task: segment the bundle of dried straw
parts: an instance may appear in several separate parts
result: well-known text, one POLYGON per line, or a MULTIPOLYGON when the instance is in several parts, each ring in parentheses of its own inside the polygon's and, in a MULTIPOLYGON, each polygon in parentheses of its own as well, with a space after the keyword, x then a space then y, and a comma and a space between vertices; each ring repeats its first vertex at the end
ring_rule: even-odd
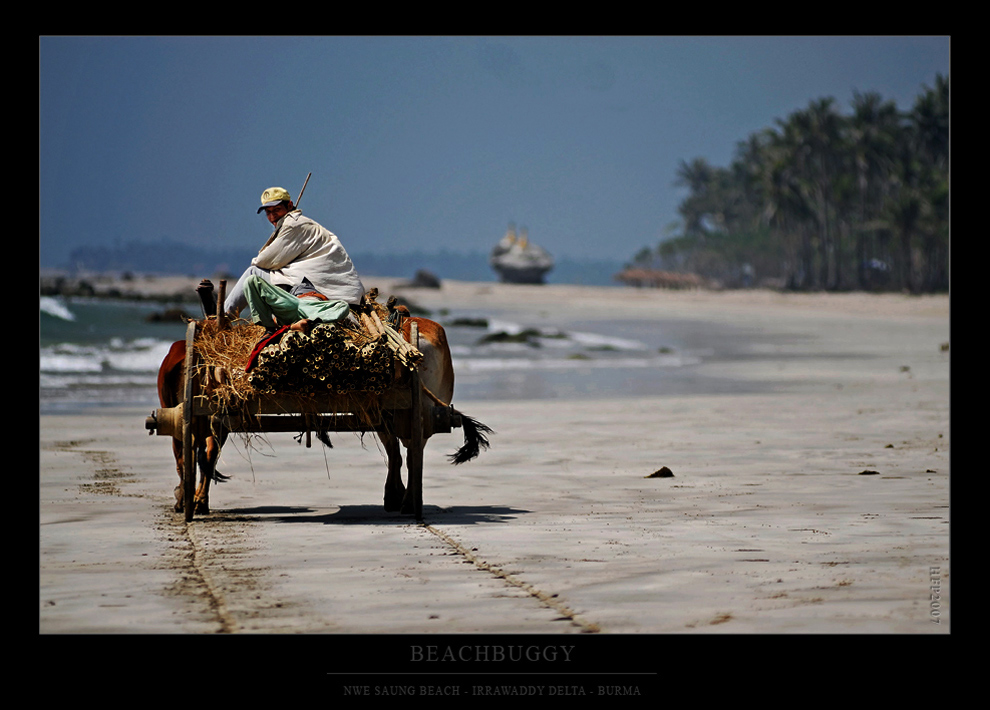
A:
POLYGON ((211 400, 225 409, 231 409, 263 394, 285 394, 305 396, 317 394, 378 395, 394 384, 404 368, 414 368, 422 358, 422 354, 403 339, 392 327, 383 324, 377 312, 382 307, 372 301, 369 313, 355 314, 335 323, 318 324, 307 334, 291 330, 265 347, 258 355, 255 365, 249 373, 245 371, 252 353, 264 333, 264 328, 243 321, 221 326, 214 317, 200 321, 196 336, 197 372, 203 391, 208 393, 211 400))

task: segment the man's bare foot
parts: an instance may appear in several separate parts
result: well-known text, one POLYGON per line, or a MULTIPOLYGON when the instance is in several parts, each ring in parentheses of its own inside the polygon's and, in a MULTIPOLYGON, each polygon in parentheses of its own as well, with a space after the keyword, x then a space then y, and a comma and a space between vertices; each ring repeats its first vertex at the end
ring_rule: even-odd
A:
POLYGON ((294 323, 290 326, 290 330, 297 331, 308 335, 312 329, 314 324, 308 319, 303 319, 294 323))

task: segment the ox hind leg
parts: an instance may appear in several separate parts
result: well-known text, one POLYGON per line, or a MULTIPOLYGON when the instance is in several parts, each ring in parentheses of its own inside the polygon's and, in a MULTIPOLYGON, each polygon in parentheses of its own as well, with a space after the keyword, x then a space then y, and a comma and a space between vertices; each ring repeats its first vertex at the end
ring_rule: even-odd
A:
POLYGON ((426 440, 421 437, 410 439, 403 439, 402 444, 406 448, 407 488, 402 503, 401 510, 402 514, 411 514, 421 518, 422 510, 422 482, 423 456, 426 440))
POLYGON ((183 449, 181 440, 173 438, 172 443, 173 453, 176 464, 178 476, 178 484, 174 490, 175 501, 174 508, 175 512, 181 513, 184 509, 184 489, 183 485, 184 479, 184 472, 183 449))
MULTIPOLYGON (((226 438, 226 433, 221 435, 207 437, 203 446, 194 440, 193 454, 197 461, 199 472, 199 482, 194 498, 194 509, 197 514, 209 514, 209 489, 212 481, 223 482, 229 478, 216 470, 216 466, 222 446, 226 438)), ((183 446, 181 440, 173 439, 173 450, 178 478, 178 484, 174 490, 175 501, 174 510, 180 513, 184 511, 184 467, 183 446)))
POLYGON ((384 509, 389 512, 400 512, 404 514, 419 514, 421 507, 421 489, 423 450, 426 442, 420 438, 418 445, 412 440, 397 438, 392 432, 380 432, 379 437, 387 454, 388 470, 384 494, 384 509), (409 485, 409 489, 403 484, 402 477, 403 456, 402 451, 403 446, 406 450, 406 463, 409 485))
MULTIPOLYGON (((208 501, 210 476, 206 475, 208 471, 215 469, 216 455, 211 458, 206 448, 194 443, 192 455, 198 462, 201 473, 201 479, 194 497, 194 509, 196 513, 209 513, 208 501)), ((178 483, 174 490, 175 501, 174 508, 175 512, 180 513, 184 511, 185 504, 184 485, 184 462, 183 445, 180 439, 172 439, 173 450, 178 478, 178 483)))
POLYGON ((384 509, 389 512, 395 512, 401 509, 405 493, 405 487, 402 481, 401 471, 403 461, 399 441, 391 432, 383 431, 378 434, 387 455, 388 470, 384 493, 384 509))
POLYGON ((194 498, 196 514, 206 514, 210 513, 209 496, 211 481, 222 482, 229 478, 216 470, 216 466, 225 438, 225 433, 207 437, 205 446, 197 447, 197 457, 200 473, 200 481, 194 498))

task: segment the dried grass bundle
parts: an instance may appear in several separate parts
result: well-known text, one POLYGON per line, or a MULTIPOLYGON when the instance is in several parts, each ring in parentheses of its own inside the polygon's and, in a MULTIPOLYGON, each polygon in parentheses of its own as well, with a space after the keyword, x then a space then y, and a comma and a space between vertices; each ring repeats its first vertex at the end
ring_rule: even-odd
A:
POLYGON ((313 408, 312 394, 344 395, 350 410, 377 410, 378 396, 396 382, 396 363, 408 368, 414 365, 422 355, 403 341, 393 329, 363 315, 316 326, 308 336, 291 330, 262 350, 251 374, 245 371, 252 353, 264 333, 264 327, 238 320, 221 330, 216 319, 206 319, 199 324, 195 343, 198 378, 214 405, 225 411, 235 411, 256 398, 266 394, 276 394, 298 400, 298 411, 305 412, 313 408))
POLYGON ((198 355, 197 368, 200 381, 216 402, 228 410, 259 394, 250 383, 246 368, 251 354, 266 330, 262 326, 238 320, 228 328, 220 329, 216 318, 202 320, 198 329, 194 346, 198 355))

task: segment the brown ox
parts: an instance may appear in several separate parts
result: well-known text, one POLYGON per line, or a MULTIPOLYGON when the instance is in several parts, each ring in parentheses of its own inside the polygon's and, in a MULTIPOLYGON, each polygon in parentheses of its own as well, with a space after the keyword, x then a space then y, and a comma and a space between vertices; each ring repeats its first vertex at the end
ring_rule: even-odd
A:
MULTIPOLYGON (((403 320, 401 330, 406 340, 410 339, 411 323, 416 322, 419 333, 419 349, 424 356, 418 367, 421 385, 426 396, 422 398, 424 419, 431 416, 433 403, 449 407, 454 387, 454 374, 450 352, 444 329, 440 324, 424 318, 408 317, 403 320)), ((211 431, 208 420, 200 417, 201 423, 193 432, 192 441, 200 475, 194 498, 196 514, 209 513, 209 492, 211 480, 220 482, 228 478, 216 471, 216 464, 227 435, 227 431, 211 431)), ((388 428, 377 431, 387 454, 388 470, 385 486, 384 506, 387 511, 413 512, 414 502, 407 500, 401 475, 402 461, 400 442, 409 450, 409 457, 422 455, 410 449, 412 441, 396 437, 388 428)), ((158 383, 159 397, 162 408, 172 408, 182 403, 184 392, 185 341, 177 341, 172 345, 159 370, 158 383)), ((489 427, 451 408, 459 417, 464 439, 463 445, 447 458, 456 465, 472 460, 489 446, 487 435, 493 432, 489 427)), ((175 511, 182 512, 184 505, 183 489, 184 467, 182 441, 173 437, 173 449, 179 481, 175 491, 175 511)), ((330 442, 322 432, 317 435, 326 446, 330 442)), ((431 431, 430 426, 424 426, 425 433, 431 431)))
MULTIPOLYGON (((205 514, 209 512, 209 490, 211 481, 220 482, 228 478, 216 471, 216 464, 226 436, 226 432, 214 432, 210 430, 208 421, 200 421, 192 432, 192 448, 199 466, 201 476, 194 498, 196 513, 205 514)), ((178 341, 173 343, 159 368, 158 383, 159 402, 162 408, 173 408, 183 403, 185 388, 185 365, 186 341, 178 341)), ((172 444, 179 482, 174 491, 176 500, 175 507, 176 512, 182 512, 184 507, 183 483, 184 473, 183 442, 180 438, 173 437, 172 444)))
MULTIPOLYGON (((424 356, 418 367, 420 381, 427 399, 441 406, 449 406, 454 391, 454 373, 450 351, 443 326, 433 321, 418 317, 404 317, 400 329, 405 340, 411 341, 411 324, 416 323, 419 335, 418 349, 424 356)), ((387 511, 400 510, 409 513, 413 502, 406 500, 401 476, 402 458, 397 438, 387 431, 380 431, 378 434, 386 451, 388 462, 388 472, 385 487, 384 506, 387 511)), ((489 445, 487 435, 493 432, 490 428, 474 419, 454 410, 459 415, 463 431, 464 443, 457 451, 448 457, 452 464, 457 465, 471 460, 478 456, 482 448, 487 449, 489 445)), ((410 449, 411 442, 403 438, 402 443, 407 449, 409 456, 422 454, 410 449)), ((409 313, 403 305, 395 309, 403 314, 409 313)), ((427 412, 431 411, 429 402, 424 402, 427 412)))

